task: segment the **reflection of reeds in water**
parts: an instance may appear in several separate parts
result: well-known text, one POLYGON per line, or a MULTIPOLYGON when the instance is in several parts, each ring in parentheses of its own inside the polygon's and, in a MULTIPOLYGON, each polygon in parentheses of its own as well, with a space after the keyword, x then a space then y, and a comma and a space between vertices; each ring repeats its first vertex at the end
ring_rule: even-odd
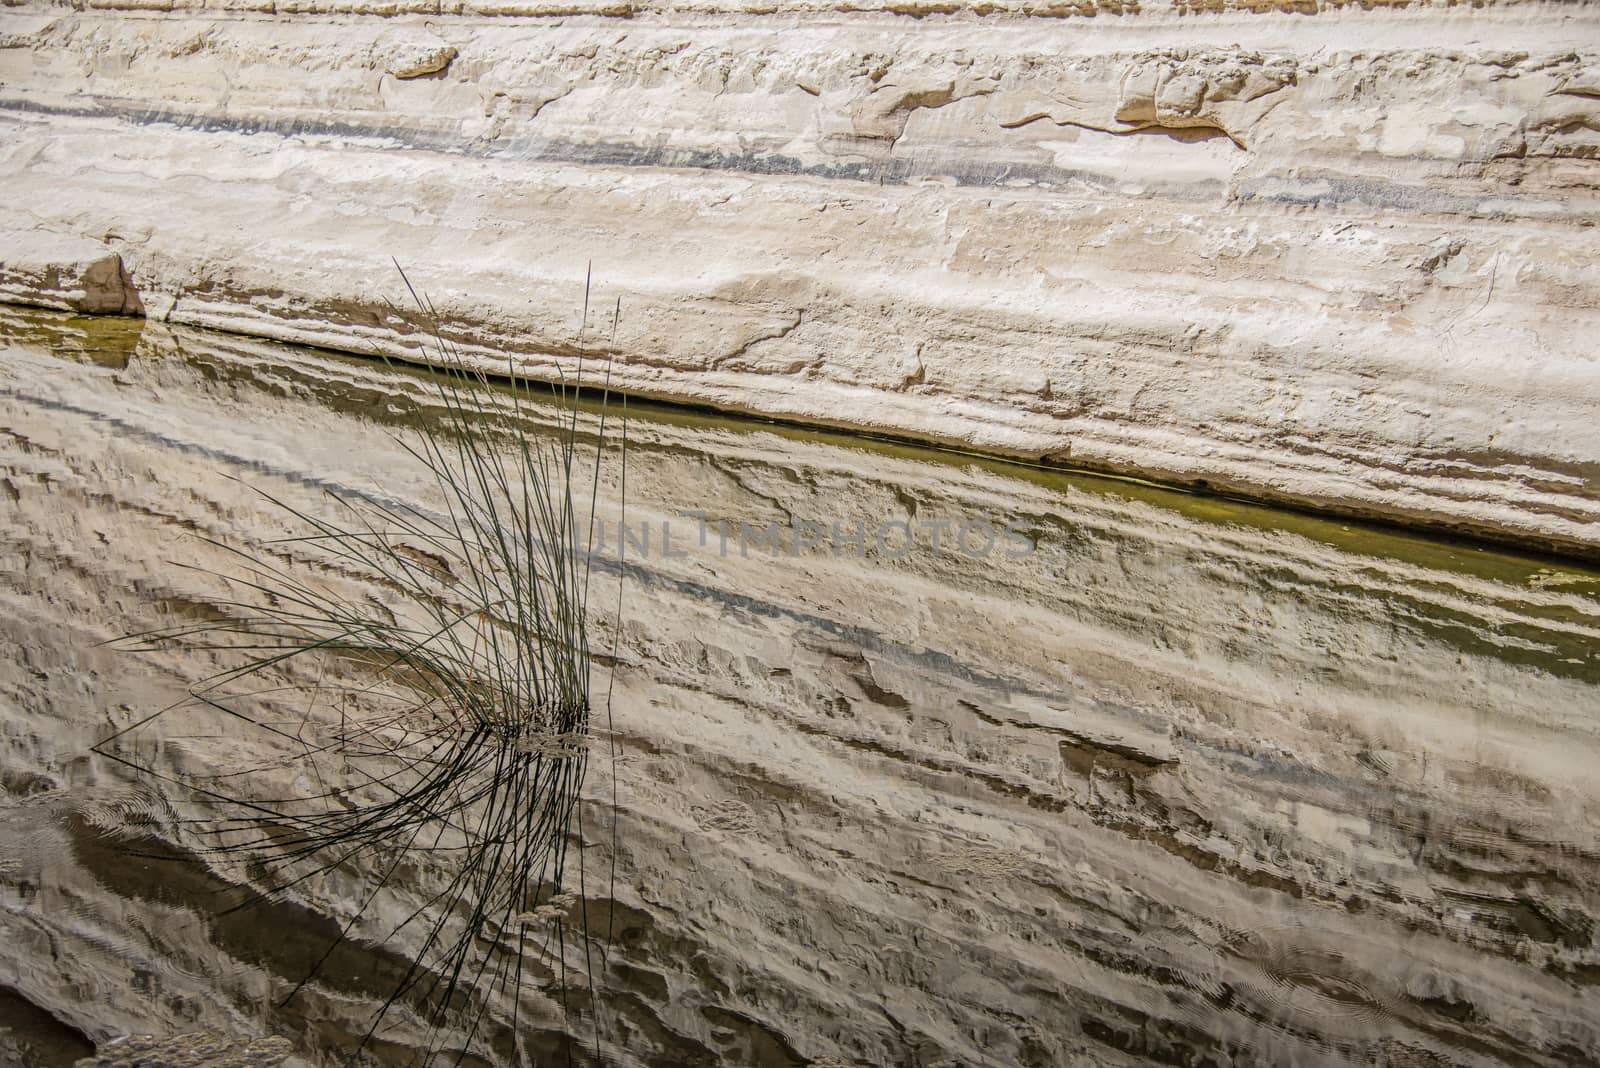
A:
MULTIPOLYGON (((201 807, 179 825, 210 863, 241 868, 277 896, 321 878, 359 879, 352 916, 294 991, 299 992, 347 939, 386 943, 409 959, 362 1038, 364 1048, 385 1021, 404 1018, 425 1035, 418 1061, 451 1063, 476 1048, 527 1061, 516 1027, 526 985, 555 986, 565 1007, 570 934, 591 952, 582 859, 569 872, 569 840, 583 837, 578 799, 590 756, 589 556, 599 472, 606 448, 609 363, 589 373, 602 394, 597 437, 579 436, 578 405, 585 369, 558 388, 557 430, 537 435, 524 405, 527 386, 513 380, 509 400, 471 370, 434 327, 435 398, 443 415, 404 446, 426 468, 444 498, 443 511, 335 496, 330 519, 272 498, 305 532, 260 553, 218 544, 240 564, 224 577, 245 593, 212 617, 124 639, 132 649, 184 649, 231 657, 225 669, 193 688, 200 708, 218 716, 245 749, 274 754, 257 765, 184 772, 182 759, 155 769, 119 731, 99 751, 173 785, 201 807), (355 577, 365 592, 339 593, 337 583, 297 577, 293 555, 310 558, 327 574, 355 577), (485 1015, 496 996, 510 1008, 510 1033, 485 1015), (284 711, 292 695, 301 713, 284 711)), ((420 309, 436 324, 432 306, 412 291, 420 309)))

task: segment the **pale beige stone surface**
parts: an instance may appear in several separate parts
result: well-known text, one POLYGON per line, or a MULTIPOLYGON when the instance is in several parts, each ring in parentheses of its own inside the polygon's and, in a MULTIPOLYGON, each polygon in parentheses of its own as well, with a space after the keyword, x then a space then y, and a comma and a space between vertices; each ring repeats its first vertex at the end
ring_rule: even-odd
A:
POLYGON ((1600 242, 1595 178, 1600 140, 1600 9, 1591 3, 1081 2, 477 3, 23 1, 0 14, 0 226, 30 234, 92 237, 118 253, 151 316, 352 350, 417 356, 412 328, 384 302, 403 299, 391 256, 435 299, 452 335, 484 356, 542 376, 573 367, 572 326, 592 262, 598 308, 624 302, 614 341, 619 384, 641 394, 1216 487, 1252 496, 1594 554, 1599 552, 1600 242))

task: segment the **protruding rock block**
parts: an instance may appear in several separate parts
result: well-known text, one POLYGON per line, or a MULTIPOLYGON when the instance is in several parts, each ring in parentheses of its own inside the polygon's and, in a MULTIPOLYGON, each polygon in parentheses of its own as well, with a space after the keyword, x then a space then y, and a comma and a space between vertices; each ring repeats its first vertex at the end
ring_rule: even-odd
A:
POLYGON ((140 303, 119 255, 102 243, 86 238, 32 230, 28 231, 0 231, 0 301, 94 314, 142 314, 140 303))
POLYGON ((446 70, 457 55, 457 50, 435 35, 425 31, 413 29, 409 32, 395 31, 381 37, 374 47, 374 62, 394 78, 405 80, 439 74, 446 70))

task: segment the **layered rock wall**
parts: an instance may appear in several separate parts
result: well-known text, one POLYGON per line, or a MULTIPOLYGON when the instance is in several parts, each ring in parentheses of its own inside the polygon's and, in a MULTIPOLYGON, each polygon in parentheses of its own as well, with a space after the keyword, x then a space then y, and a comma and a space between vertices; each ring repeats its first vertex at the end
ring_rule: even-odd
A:
POLYGON ((581 349, 614 355, 616 382, 640 394, 1116 471, 1593 555, 1600 554, 1600 244, 1596 179, 1600 141, 1600 6, 1583 3, 1077 2, 327 3, 7 0, 0 31, 0 264, 29 261, 48 242, 94 240, 122 261, 134 305, 156 318, 356 351, 419 357, 419 322, 388 307, 405 296, 391 257, 433 298, 450 336, 470 352, 542 377, 572 369, 581 349), (575 342, 589 263, 604 324, 575 342))

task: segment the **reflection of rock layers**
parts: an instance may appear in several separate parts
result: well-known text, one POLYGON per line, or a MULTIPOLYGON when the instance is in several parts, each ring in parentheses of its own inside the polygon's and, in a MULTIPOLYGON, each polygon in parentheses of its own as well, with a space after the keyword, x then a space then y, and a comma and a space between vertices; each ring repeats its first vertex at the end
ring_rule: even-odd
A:
POLYGON ((81 1033, 65 1025, 12 990, 0 986, 0 1064, 31 1068, 71 1068, 83 1057, 93 1053, 94 1048, 81 1033))
POLYGON ((1593 338, 1600 281, 1593 192, 1600 123, 1593 3, 1241 1, 777 0, 768 4, 497 0, 463 5, 311 0, 287 8, 177 0, 96 0, 73 11, 45 0, 9 0, 0 19, 0 144, 0 297, 76 307, 144 307, 152 317, 338 347, 409 355, 392 255, 436 298, 460 340, 485 352, 514 352, 536 374, 570 366, 584 268, 627 305, 616 339, 619 383, 645 394, 966 445, 1600 553, 1593 338), (89 265, 128 276, 80 285, 89 265))
MULTIPOLYGON (((1590 1064, 1600 1040, 1594 917, 1600 914, 1594 704, 1600 584, 1590 575, 1181 497, 678 416, 630 426, 630 522, 681 521, 683 557, 634 561, 616 672, 620 875, 614 905, 591 883, 594 913, 615 918, 604 1013, 625 1062, 787 1065, 830 1057, 861 1064, 1261 1063, 1590 1064), (1025 560, 916 552, 902 559, 697 545, 689 509, 716 523, 1020 520, 1040 544, 1025 560)), ((90 645, 166 611, 212 611, 220 592, 207 578, 162 566, 165 555, 226 567, 189 533, 261 544, 285 532, 283 516, 219 474, 233 473, 307 508, 327 489, 431 500, 389 435, 407 423, 416 386, 369 365, 151 326, 131 361, 55 360, 24 344, 2 354, 6 554, 5 635, 20 652, 0 673, 8 768, 26 769, 6 797, 6 825, 35 843, 5 880, 8 923, 22 934, 0 947, 0 982, 97 1038, 154 1015, 178 1031, 250 1020, 291 978, 200 902, 140 893, 66 814, 116 785, 107 768, 79 757, 90 740, 169 700, 203 661, 119 659, 90 645)), ((370 991, 333 977, 266 1022, 302 1041, 335 1041, 360 1029, 370 991)), ((349 879, 331 878, 293 905, 304 931, 349 917, 349 879)), ((597 758, 585 852, 599 871, 609 863, 609 761, 597 758)), ((164 759, 204 766, 218 751, 178 718, 164 759)), ((423 862, 385 910, 400 910, 438 876, 423 862)), ((554 1032, 560 1019, 536 984, 525 1017, 554 1032)), ((385 957, 351 947, 348 968, 376 983, 385 957)))

